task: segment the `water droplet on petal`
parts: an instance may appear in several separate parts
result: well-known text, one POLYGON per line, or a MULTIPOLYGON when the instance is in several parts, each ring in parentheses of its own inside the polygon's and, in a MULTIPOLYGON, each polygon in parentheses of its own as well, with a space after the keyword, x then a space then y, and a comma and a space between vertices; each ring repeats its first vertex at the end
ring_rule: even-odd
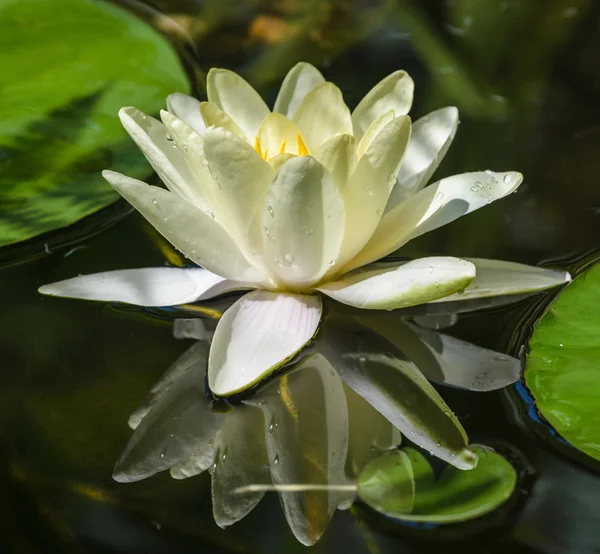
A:
POLYGON ((155 205, 159 204, 158 203, 156 199, 157 198, 152 198, 152 203, 155 205))
POLYGON ((288 254, 285 254, 283 257, 283 265, 287 267, 290 267, 294 261, 292 256, 288 254))
POLYGON ((512 176, 510 174, 506 174, 503 178, 504 185, 505 184, 510 184, 510 183, 512 180, 512 176))
POLYGON ((444 197, 444 193, 441 191, 440 191, 436 193, 434 198, 437 202, 441 202, 442 201, 444 197))
POLYGON ((276 465, 279 463, 279 456, 280 455, 276 454, 273 460, 273 464, 276 465))
POLYGON ((274 217, 274 213, 273 209, 271 205, 268 205, 267 208, 267 210, 271 217, 274 217))

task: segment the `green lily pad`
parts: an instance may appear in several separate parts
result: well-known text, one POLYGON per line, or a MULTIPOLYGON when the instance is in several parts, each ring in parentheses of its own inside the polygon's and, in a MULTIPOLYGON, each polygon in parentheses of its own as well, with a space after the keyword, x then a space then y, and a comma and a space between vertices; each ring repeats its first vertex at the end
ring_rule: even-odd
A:
POLYGON ((371 461, 365 468, 359 479, 358 494, 361 499, 373 508, 391 517, 407 521, 440 524, 449 524, 467 521, 493 511, 511 496, 517 483, 517 474, 512 465, 502 456, 489 448, 478 446, 471 449, 480 457, 477 466, 470 470, 460 470, 448 465, 438 478, 427 459, 420 452, 407 447, 400 451, 387 453, 371 461))
POLYGON ((600 362, 600 313, 597 308, 597 302, 600 295, 600 263, 596 265, 575 279, 549 308, 537 325, 530 341, 525 373, 526 383, 534 397, 539 411, 559 434, 574 446, 595 459, 600 460, 600 362))
POLYGON ((50 230, 68 225, 114 201, 118 196, 100 175, 102 169, 110 168, 138 178, 147 177, 150 173, 148 164, 121 127, 117 114, 120 106, 133 105, 146 112, 155 113, 165 104, 166 95, 175 91, 188 92, 189 86, 184 71, 171 45, 147 24, 120 8, 108 3, 83 0, 61 0, 60 8, 46 0, 0 0, 0 175, 0 245, 21 241, 50 230))

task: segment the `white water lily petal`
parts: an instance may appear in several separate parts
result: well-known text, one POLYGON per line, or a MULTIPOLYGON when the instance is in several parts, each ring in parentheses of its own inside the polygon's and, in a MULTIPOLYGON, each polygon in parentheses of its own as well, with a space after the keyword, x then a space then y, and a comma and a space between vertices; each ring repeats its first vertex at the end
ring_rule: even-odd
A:
POLYGON ((191 127, 200 135, 204 133, 206 126, 200 112, 200 101, 195 98, 185 94, 179 93, 172 93, 167 98, 167 110, 171 113, 191 127))
POLYGON ((266 194, 262 211, 263 239, 265 259, 269 272, 277 276, 278 280, 292 286, 306 286, 318 281, 334 263, 338 256, 344 230, 344 206, 342 198, 332 177, 313 157, 293 157, 282 165, 266 194))
POLYGON ((363 324, 379 334, 395 346, 414 363, 428 380, 441 384, 476 391, 488 391, 500 389, 515 382, 521 374, 521 364, 520 360, 498 352, 492 351, 444 334, 407 323, 396 313, 365 313, 354 316, 363 324))
POLYGON ((361 138, 373 121, 393 109, 396 116, 408 114, 412 105, 414 83, 411 77, 402 69, 387 76, 370 90, 361 101, 352 113, 352 120, 354 131, 354 136, 361 138))
MULTIPOLYGON (((276 485, 304 483, 312 485, 346 485, 345 467, 348 445, 348 414, 343 385, 339 376, 322 355, 311 355, 298 364, 297 370, 287 374, 261 391, 252 402, 259 405, 265 416, 265 436, 272 482, 276 485)), ((334 490, 310 491, 279 493, 285 516, 296 538, 304 545, 312 545, 321 537, 337 507, 353 494, 334 490)))
POLYGON ((396 183, 389 197, 385 212, 389 211, 425 186, 440 164, 452 143, 458 127, 459 121, 458 109, 454 107, 445 107, 430 113, 416 121, 413 125, 411 138, 396 183))
POLYGON ((285 153, 298 154, 299 146, 299 141, 302 140, 300 131, 295 124, 280 113, 270 113, 262 122, 258 130, 257 134, 262 156, 266 161, 277 155, 285 153))
POLYGON ((311 64, 304 62, 298 62, 286 75, 281 86, 274 105, 273 111, 281 113, 290 119, 293 117, 298 107, 306 95, 315 87, 326 81, 321 73, 311 64))
POLYGON ((333 177, 339 188, 344 187, 355 168, 357 162, 356 151, 356 142, 353 136, 340 134, 333 137, 323 144, 314 155, 315 159, 324 166, 333 177))
POLYGON ((356 155, 359 159, 363 156, 373 141, 386 126, 395 119, 395 114, 393 110, 390 110, 380 116, 371 123, 358 143, 356 155))
POLYGON ((468 438, 460 423, 434 388, 412 363, 402 358, 402 354, 389 343, 352 318, 336 316, 326 320, 316 342, 316 347, 327 359, 350 387, 376 409, 409 439, 434 455, 460 469, 471 469, 476 463, 476 456, 467 448, 468 438))
POLYGON ((304 98, 293 116, 293 120, 301 131, 310 152, 314 152, 323 144, 337 134, 353 135, 351 114, 343 99, 340 89, 332 83, 326 82, 313 88, 304 98))
POLYGON ((346 212, 346 224, 342 249, 340 257, 332 271, 335 271, 352 259, 368 242, 380 221, 391 190, 395 182, 411 133, 411 119, 407 116, 401 116, 389 122, 372 141, 369 147, 358 162, 348 182, 341 188, 346 212))
POLYGON ((475 280, 460 294, 455 294, 437 301, 464 301, 489 297, 532 293, 555 287, 571 281, 569 272, 552 270, 513 262, 477 258, 467 259, 475 265, 477 272, 475 280))
POLYGON ((230 292, 255 288, 250 284, 227 280, 203 268, 192 268, 188 269, 160 267, 152 268, 118 270, 81 276, 57 282, 40 287, 39 292, 45 295, 113 302, 122 302, 142 306, 170 306, 189 303, 214 297, 230 292))
POLYGON ((236 135, 250 144, 250 139, 231 117, 216 104, 212 102, 202 102, 200 105, 200 111, 203 119, 207 127, 220 127, 236 135))
MULTIPOLYGON (((263 198, 275 174, 270 165, 246 142, 230 132, 220 128, 208 128, 204 136, 204 154, 214 181, 214 188, 212 194, 216 201, 214 210, 218 220, 227 222, 228 228, 236 238, 240 246, 246 246, 246 241, 261 235, 257 231, 249 234, 249 229, 263 203, 263 198)), ((258 250, 260 245, 251 242, 244 251, 258 250)))
POLYGON ((253 406, 236 407, 235 412, 226 419, 218 435, 218 448, 211 478, 212 484, 212 500, 213 514, 216 524, 223 528, 230 526, 245 517, 258 503, 264 495, 264 491, 241 494, 235 492, 236 488, 263 483, 268 483, 270 479, 269 464, 265 442, 264 419, 261 410, 253 406))
POLYGON ((271 112, 261 97, 250 84, 234 72, 224 69, 218 69, 212 68, 207 75, 207 94, 209 102, 214 102, 235 121, 238 126, 243 130, 247 137, 255 136, 262 120, 271 112))
POLYGON ((169 141, 166 127, 159 121, 130 106, 119 110, 119 117, 125 129, 141 150, 168 189, 185 199, 201 207, 205 207, 205 202, 193 172, 188 165, 183 153, 179 148, 173 147, 173 143, 169 141))
POLYGON ((208 375, 210 390, 217 396, 228 396, 245 390, 266 377, 289 360, 305 346, 313 337, 318 327, 322 310, 321 300, 319 296, 301 295, 260 291, 254 291, 244 296, 228 309, 218 323, 210 353, 208 375))
POLYGON ((453 221, 515 191, 522 181, 522 175, 517 172, 499 172, 483 171, 452 176, 441 180, 425 188, 384 214, 372 237, 364 248, 344 269, 347 271, 379 259, 393 252, 410 240, 453 221))
POLYGON ((208 351, 208 343, 198 342, 187 351, 171 368, 167 377, 155 388, 147 411, 136 428, 126 448, 115 467, 113 478, 120 482, 129 482, 141 480, 161 471, 168 469, 177 463, 188 458, 200 444, 209 441, 217 432, 226 416, 212 411, 210 399, 204 394, 204 381, 208 351))
POLYGON ((450 257, 430 257, 399 264, 395 263, 377 264, 359 269, 344 275, 337 281, 318 286, 319 291, 342 303, 359 308, 376 310, 383 309, 390 310, 424 303, 447 296, 459 290, 465 289, 475 278, 475 266, 467 261, 450 257))
POLYGON ((231 236, 208 214, 180 197, 161 188, 155 187, 112 171, 103 171, 103 177, 152 224, 164 237, 187 257, 199 265, 218 275, 232 280, 256 283, 264 282, 265 276, 245 258, 231 236))

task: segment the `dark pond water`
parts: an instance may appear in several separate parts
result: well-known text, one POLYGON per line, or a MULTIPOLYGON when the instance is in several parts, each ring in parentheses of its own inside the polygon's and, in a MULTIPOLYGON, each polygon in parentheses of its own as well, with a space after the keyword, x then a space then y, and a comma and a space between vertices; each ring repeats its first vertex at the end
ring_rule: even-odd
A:
MULTIPOLYGON (((212 66, 226 66, 242 73, 272 100, 285 70, 301 59, 317 64, 327 78, 339 84, 351 107, 381 78, 400 67, 409 70, 417 85, 414 118, 442 105, 457 105, 462 113, 458 135, 438 175, 489 168, 521 170, 526 180, 517 193, 410 244, 401 254, 409 256, 439 254, 486 257, 568 269, 575 273, 596 255, 600 233, 600 56, 600 4, 585 0, 484 2, 466 1, 391 2, 263 1, 254 2, 162 0, 154 6, 181 24, 169 32, 194 80, 212 66), (290 21, 300 29, 295 40, 280 42, 277 26, 290 21)), ((227 531, 217 527, 212 518, 209 474, 177 482, 164 473, 139 483, 123 485, 112 481, 112 469, 129 438, 128 417, 155 382, 190 343, 173 339, 171 314, 38 296, 38 286, 67 277, 112 269, 163 265, 166 261, 156 234, 121 202, 74 226, 0 251, 0 285, 4 291, 0 321, 1 381, 0 488, 0 527, 7 552, 79 553, 304 552, 287 527, 276 495, 268 495, 250 515, 227 531)), ((499 392, 476 393, 440 387, 440 392, 462 422, 473 442, 489 444, 514 457, 521 473, 520 490, 499 511, 469 523, 433 529, 419 529, 388 520, 358 504, 348 511, 338 511, 323 539, 312 550, 324 553, 585 553, 600 552, 600 468, 553 437, 522 398, 519 385, 499 392)), ((487 348, 514 355, 522 354, 531 324, 552 296, 540 295, 507 307, 461 315, 448 333, 487 348)), ((133 1, 127 7, 164 30, 165 18, 133 1)))

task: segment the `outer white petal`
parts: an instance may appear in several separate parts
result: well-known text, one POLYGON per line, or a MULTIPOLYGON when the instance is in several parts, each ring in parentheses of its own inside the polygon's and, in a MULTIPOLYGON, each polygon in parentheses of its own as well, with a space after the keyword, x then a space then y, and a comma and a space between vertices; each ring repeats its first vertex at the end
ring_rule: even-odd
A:
POLYGON ((203 208, 206 204, 192 169, 188 166, 183 151, 167 138, 168 134, 166 128, 162 123, 132 107, 126 107, 119 110, 119 116, 124 127, 146 157, 168 189, 189 201, 203 208))
POLYGON ((262 412, 254 406, 241 406, 235 408, 235 412, 228 417, 221 429, 217 439, 218 445, 212 475, 212 495, 213 513, 215 521, 222 528, 232 525, 243 518, 256 506, 263 496, 263 491, 244 494, 236 494, 235 489, 249 485, 269 483, 269 464, 265 442, 265 424, 262 412))
POLYGON ((565 271, 558 271, 512 262, 488 259, 474 258, 468 260, 476 266, 477 274, 475 280, 460 294, 452 295, 438 301, 465 301, 490 297, 532 293, 556 287, 571 281, 571 275, 565 271))
POLYGON ((210 389, 218 396, 228 396, 242 391, 252 386, 288 361, 312 339, 318 327, 322 309, 321 299, 317 296, 275 293, 264 291, 254 291, 241 298, 219 320, 211 348, 208 375, 210 389))
POLYGON ((265 194, 276 173, 249 144, 232 133, 220 128, 208 128, 204 136, 204 152, 214 183, 211 196, 215 198, 214 211, 219 221, 223 221, 245 251, 260 250, 261 244, 247 244, 247 241, 257 236, 258 232, 248 234, 250 227, 263 203, 265 194))
POLYGON ((233 119, 214 102, 202 102, 200 105, 200 111, 207 128, 212 126, 222 128, 233 133, 250 144, 251 141, 251 137, 249 138, 233 119))
POLYGON ((390 195, 385 211, 389 211, 425 186, 440 164, 454 139, 459 123, 458 109, 454 107, 445 107, 430 113, 416 121, 413 125, 411 138, 395 185, 390 195))
POLYGON ((456 258, 446 257, 431 257, 414 260, 406 263, 376 264, 359 269, 345 275, 337 281, 318 286, 318 290, 336 300, 345 304, 364 309, 395 309, 425 303, 451 294, 456 291, 465 289, 475 278, 475 266, 470 262, 456 258))
POLYGON ((276 275, 278 280, 292 286, 306 286, 318 281, 334 263, 338 255, 344 232, 344 206, 342 198, 332 177, 313 157, 293 157, 283 164, 266 194, 262 211, 263 240, 266 266, 271 274, 276 275))
POLYGON ((468 439, 460 423, 440 396, 427 380, 411 362, 402 359, 402 355, 391 344, 359 324, 352 318, 338 316, 325 321, 315 346, 335 368, 346 383, 376 409, 409 439, 438 457, 461 469, 472 469, 477 459, 467 448, 468 439))
POLYGON ((425 188, 384 214, 378 226, 370 240, 361 252, 345 266, 346 271, 379 259, 393 252, 412 239, 451 222, 458 218, 482 207, 515 191, 522 181, 522 175, 517 172, 496 173, 489 171, 456 175, 443 179, 425 188))
POLYGON ((352 114, 352 120, 355 136, 360 139, 372 122, 390 110, 394 110, 396 116, 408 114, 412 105, 414 83, 411 77, 402 69, 389 75, 372 88, 356 107, 352 114))
MULTIPOLYGON (((287 374, 260 392, 252 402, 259 404, 265 415, 265 436, 271 477, 274 484, 279 485, 302 483, 321 485, 338 485, 346 483, 345 471, 348 443, 348 414, 343 385, 339 376, 322 355, 312 355, 302 360, 295 371, 287 374)), ((302 544, 312 545, 320 538, 337 507, 349 498, 348 492, 324 491, 279 492, 286 518, 295 536, 302 544)))
POLYGON ((287 118, 291 119, 305 96, 316 86, 326 81, 319 70, 310 64, 305 62, 298 62, 286 75, 280 89, 272 111, 284 114, 287 118))
POLYGON ((207 75, 207 94, 209 102, 214 102, 233 119, 249 138, 255 136, 262 120, 271 112, 260 96, 248 82, 234 72, 224 69, 212 68, 207 75))
POLYGON ((380 222, 388 198, 396 179, 411 133, 411 122, 409 116, 400 116, 387 124, 371 142, 368 148, 358 162, 345 187, 341 187, 346 213, 346 223, 341 255, 332 271, 336 271, 354 257, 367 243, 380 222))
POLYGON ((521 371, 521 362, 516 358, 483 348, 441 333, 406 323, 402 318, 394 313, 365 313, 354 316, 363 324, 378 333, 395 346, 415 364, 428 380, 442 384, 477 391, 488 391, 502 388, 513 383, 519 378, 521 371))
POLYGON ((257 283, 264 280, 264 275, 245 258, 232 238, 210 215, 178 196, 158 187, 150 186, 142 182, 111 171, 104 171, 103 175, 106 180, 152 224, 166 239, 191 260, 212 272, 229 279, 257 283))
POLYGON ((200 101, 195 98, 185 94, 179 93, 172 93, 167 98, 167 105, 168 111, 194 129, 198 134, 203 135, 206 128, 204 121, 200 113, 200 101))
POLYGON ((202 268, 187 269, 160 267, 158 268, 130 269, 105 272, 77 277, 42 286, 39 290, 40 293, 55 296, 93 300, 122 302, 142 306, 170 306, 188 303, 215 297, 230 292, 254 288, 252 285, 228 280, 202 268))
POLYGON ((314 152, 323 144, 337 134, 353 134, 350 111, 345 104, 340 89, 330 82, 325 82, 313 88, 304 98, 294 114, 293 119, 305 139, 310 152, 314 152))

